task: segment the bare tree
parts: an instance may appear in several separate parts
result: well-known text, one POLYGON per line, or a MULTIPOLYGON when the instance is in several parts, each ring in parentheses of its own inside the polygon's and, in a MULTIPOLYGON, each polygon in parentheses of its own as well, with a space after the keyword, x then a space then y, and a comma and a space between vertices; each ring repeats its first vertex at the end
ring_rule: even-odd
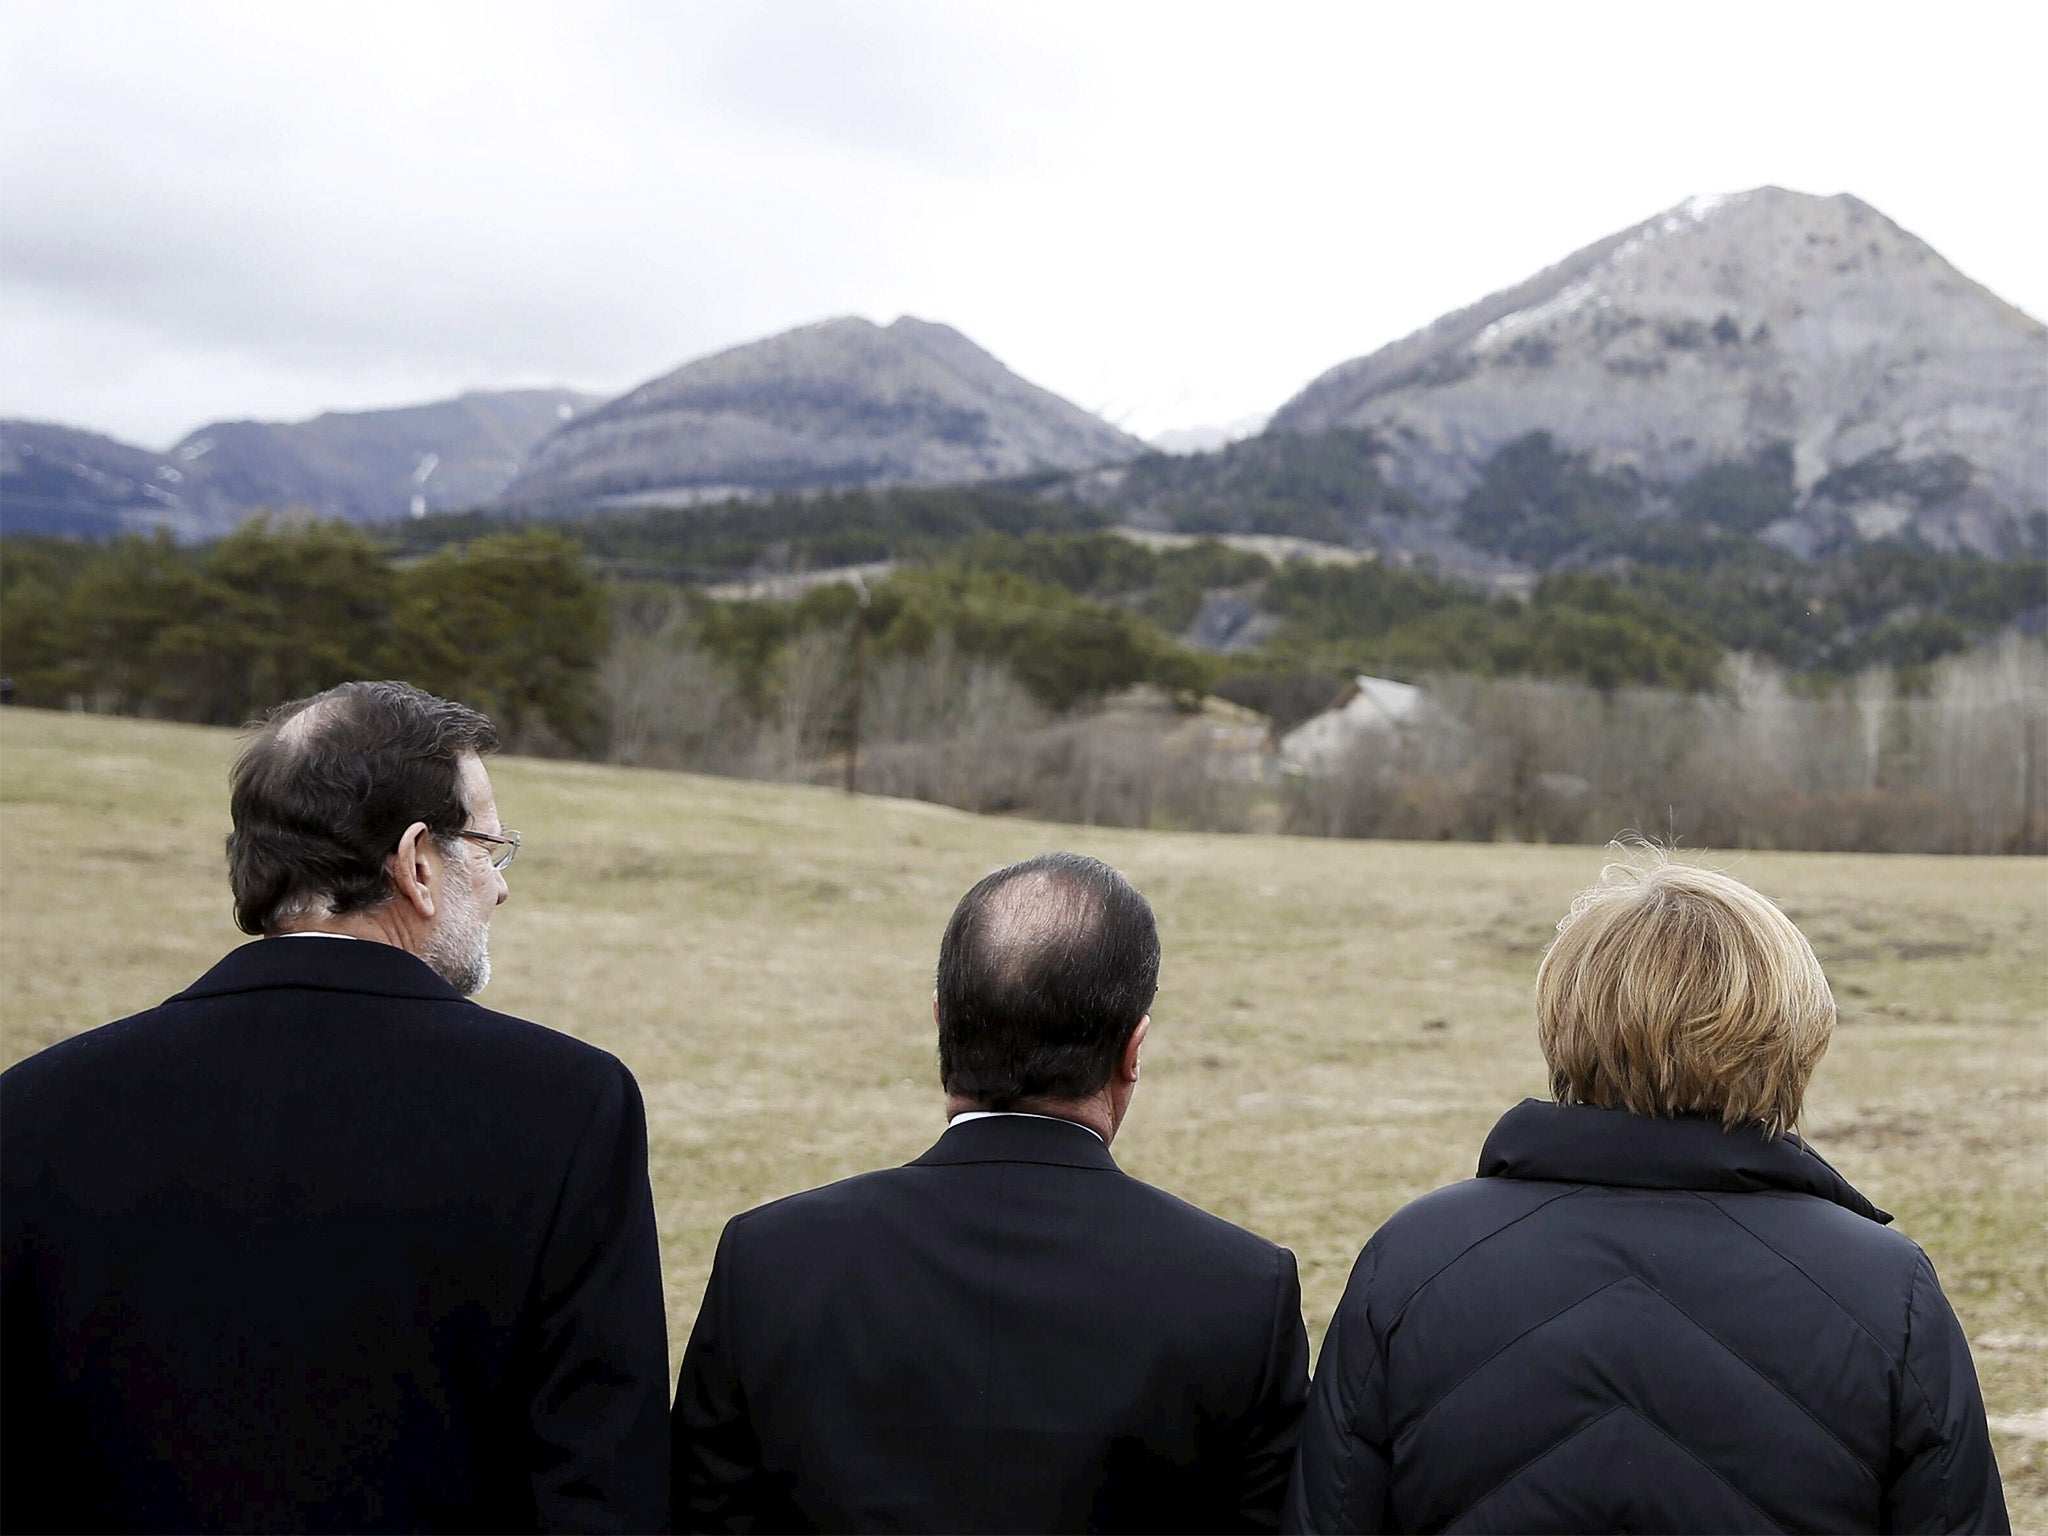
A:
POLYGON ((747 724, 732 672, 700 647, 694 625, 679 602, 648 613, 624 616, 615 626, 613 642, 598 671, 609 723, 609 755, 613 761, 729 772, 742 761, 747 724))
POLYGON ((1598 840, 1626 828, 1697 845, 1901 851, 2028 851, 2048 836, 2048 645, 2014 636, 1937 666, 1926 697, 1905 697, 1889 669, 1872 669, 1835 688, 1792 684, 1776 667, 1751 657, 1732 658, 1716 693, 1693 695, 1520 679, 1441 678, 1429 683, 1433 719, 1456 725, 1363 741, 1327 772, 1292 787, 1289 825, 1323 835, 1598 840))
POLYGON ((863 784, 882 793, 911 795, 974 810, 1001 810, 1018 805, 1033 771, 1032 735, 1044 726, 1047 716, 1001 661, 963 655, 943 631, 923 653, 888 658, 871 671, 867 694, 868 749, 864 757, 863 784))
POLYGON ((2042 799, 2041 728, 2048 715, 2048 644, 2011 634, 1992 647, 1947 659, 1938 665, 1923 709, 1919 743, 1927 786, 1958 808, 1966 827, 1967 852, 2017 851, 2033 844, 2034 830, 2026 818, 2038 815, 2042 799))
POLYGON ((1857 714, 1858 739, 1861 750, 1861 788, 1875 790, 1880 780, 1889 723, 1896 689, 1894 675, 1889 667, 1871 666, 1857 674, 1850 687, 1857 714))
POLYGON ((771 717, 764 746, 775 777, 793 780, 805 778, 810 765, 825 751, 833 732, 838 727, 845 700, 847 654, 846 637, 836 630, 819 628, 798 633, 784 645, 775 662, 771 717))

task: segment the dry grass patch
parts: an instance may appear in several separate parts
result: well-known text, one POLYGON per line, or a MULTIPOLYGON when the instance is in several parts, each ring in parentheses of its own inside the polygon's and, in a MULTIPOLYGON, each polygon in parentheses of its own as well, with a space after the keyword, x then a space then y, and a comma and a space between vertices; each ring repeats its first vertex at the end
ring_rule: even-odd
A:
MULTIPOLYGON (((787 1192, 918 1154, 941 1128, 929 1003, 938 934, 957 896, 993 866, 1056 846, 1081 848, 1123 867, 1159 910, 1166 961, 1142 1091, 1116 1151, 1127 1168, 1296 1249, 1311 1329, 1319 1337, 1362 1239, 1402 1201, 1471 1172, 1482 1137, 1503 1108, 1545 1086, 1529 1008, 1536 958, 1557 917, 1604 860, 1600 849, 1364 843, 1116 832, 973 817, 928 806, 590 765, 510 759, 493 767, 502 813, 528 837, 493 935, 499 977, 487 1000, 596 1042, 630 1062, 647 1094, 674 1352, 692 1320, 719 1226, 735 1211, 787 1192)), ((1929 1250, 1973 1340, 2018 1526, 2048 1528, 2048 1462, 2037 1426, 2048 1407, 2048 1227, 2047 867, 2042 861, 1751 854, 1718 861, 1784 904, 1812 937, 1840 997, 1845 1020, 1817 1077, 1805 1127, 1821 1151, 1929 1250)), ((13 956, 0 983, 0 1062, 178 991, 236 941, 224 879, 226 732, 11 710, 0 716, 0 895, 13 956)))

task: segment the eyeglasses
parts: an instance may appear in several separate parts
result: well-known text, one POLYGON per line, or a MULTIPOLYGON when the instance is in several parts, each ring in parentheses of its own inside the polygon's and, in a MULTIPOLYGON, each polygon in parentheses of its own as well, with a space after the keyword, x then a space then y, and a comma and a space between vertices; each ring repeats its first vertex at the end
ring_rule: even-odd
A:
POLYGON ((493 869, 503 871, 513 863, 521 843, 521 833, 507 828, 501 836, 463 828, 454 835, 491 846, 490 863, 493 869))

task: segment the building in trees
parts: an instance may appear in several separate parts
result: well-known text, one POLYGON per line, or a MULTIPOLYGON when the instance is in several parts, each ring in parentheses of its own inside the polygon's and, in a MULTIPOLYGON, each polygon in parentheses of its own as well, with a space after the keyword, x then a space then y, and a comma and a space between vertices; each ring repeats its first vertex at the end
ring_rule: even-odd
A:
POLYGON ((1350 758, 1362 739, 1398 742, 1422 724, 1427 706, 1427 696, 1415 685, 1361 674, 1353 679, 1327 708, 1281 737, 1278 754, 1284 772, 1313 776, 1330 773, 1350 758))

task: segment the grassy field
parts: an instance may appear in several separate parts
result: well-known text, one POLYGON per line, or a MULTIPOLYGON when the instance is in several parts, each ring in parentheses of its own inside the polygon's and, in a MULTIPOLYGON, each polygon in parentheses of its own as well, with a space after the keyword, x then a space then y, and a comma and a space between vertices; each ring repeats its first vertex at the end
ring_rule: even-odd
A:
MULTIPOLYGON (((492 769, 503 816, 528 839, 494 927, 492 1006, 563 1028, 621 1055, 646 1089, 674 1354, 690 1327, 718 1229, 731 1213, 790 1191, 917 1155, 941 1128, 929 1003, 938 934, 959 893, 995 865, 1060 845, 1098 854, 1127 871, 1158 909, 1166 958, 1145 1076, 1116 1153, 1126 1168, 1297 1250, 1311 1332, 1318 1338, 1362 1239, 1402 1201, 1471 1172, 1483 1135, 1503 1108, 1544 1088, 1529 1008, 1535 963, 1557 917, 1604 860, 1600 849, 1365 843, 1113 832, 974 817, 916 804, 577 764, 505 759, 492 769)), ((1930 1251, 1975 1347, 2017 1524, 2048 1531, 2048 864, 2041 861, 1751 854, 1718 862, 1782 902, 1815 943, 1841 1001, 1844 1022, 1818 1075, 1803 1128, 1823 1153, 1930 1251)), ((11 956, 0 985, 0 1064, 177 991, 237 941, 224 882, 226 732, 12 710, 0 716, 0 897, 11 956)))

